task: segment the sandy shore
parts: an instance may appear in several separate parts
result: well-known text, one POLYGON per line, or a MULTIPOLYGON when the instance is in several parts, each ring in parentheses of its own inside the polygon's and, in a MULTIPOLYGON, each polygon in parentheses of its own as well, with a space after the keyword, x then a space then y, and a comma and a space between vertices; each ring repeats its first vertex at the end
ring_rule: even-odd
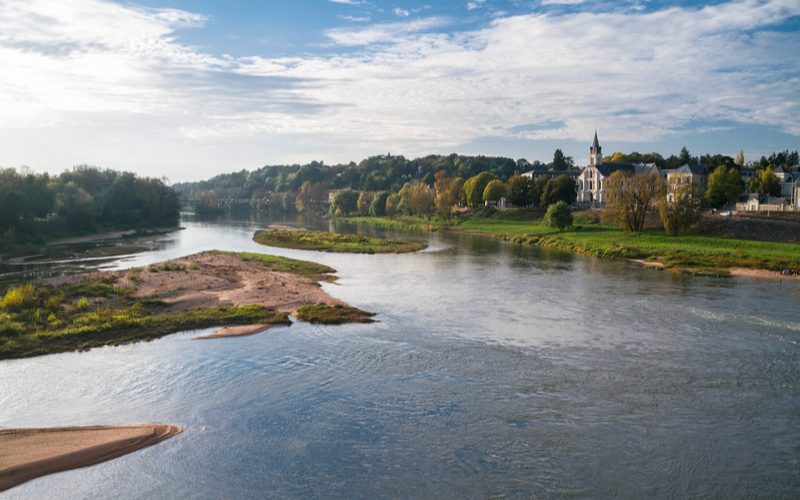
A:
POLYGON ((169 228, 158 228, 142 230, 131 229, 131 230, 100 233, 68 238, 49 242, 45 246, 52 246, 92 242, 119 239, 128 236, 139 234, 143 235, 148 234, 153 235, 166 233, 183 229, 179 227, 173 227, 169 228))
POLYGON ((784 275, 777 271, 736 268, 735 268, 729 270, 731 276, 736 276, 771 279, 800 281, 800 275, 784 275))
POLYGON ((16 429, 0 429, 0 492, 41 476, 91 465, 116 458, 131 452, 153 445, 182 431, 178 426, 158 424, 140 424, 136 425, 16 429))

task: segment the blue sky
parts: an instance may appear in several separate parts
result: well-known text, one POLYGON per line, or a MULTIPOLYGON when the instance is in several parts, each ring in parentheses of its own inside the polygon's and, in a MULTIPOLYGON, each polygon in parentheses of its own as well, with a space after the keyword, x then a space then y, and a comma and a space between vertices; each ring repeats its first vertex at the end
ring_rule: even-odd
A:
POLYGON ((775 151, 800 149, 800 3, 796 0, 748 0, 699 3, 682 1, 485 0, 432 2, 351 0, 235 1, 144 0, 133 2, 102 0, 0 0, 0 167, 29 166, 37 171, 58 172, 82 163, 168 178, 173 182, 204 179, 222 172, 320 160, 330 165, 390 152, 411 158, 428 154, 485 154, 549 161, 557 147, 585 166, 592 137, 597 129, 604 153, 657 151, 667 156, 686 146, 694 154, 744 154, 751 160, 775 151))

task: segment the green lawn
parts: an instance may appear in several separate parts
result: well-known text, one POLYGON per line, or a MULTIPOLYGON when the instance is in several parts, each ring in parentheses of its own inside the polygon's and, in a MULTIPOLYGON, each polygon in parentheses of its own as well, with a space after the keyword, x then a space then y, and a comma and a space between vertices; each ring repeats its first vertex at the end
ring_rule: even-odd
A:
MULTIPOLYGON (((602 224, 585 217, 577 217, 574 228, 569 231, 559 232, 541 223, 541 212, 511 210, 498 212, 490 218, 461 218, 449 220, 406 217, 393 222, 415 229, 424 224, 434 230, 446 230, 489 235, 522 244, 530 244, 576 252, 599 257, 625 259, 642 259, 661 262, 669 269, 700 274, 725 274, 729 268, 764 269, 778 271, 785 269, 800 270, 800 245, 732 239, 694 234, 670 236, 662 231, 645 231, 638 233, 624 231, 615 226, 602 224)), ((370 223, 370 218, 350 218, 353 222, 370 223)), ((375 219, 376 224, 384 225, 385 219, 375 219)))

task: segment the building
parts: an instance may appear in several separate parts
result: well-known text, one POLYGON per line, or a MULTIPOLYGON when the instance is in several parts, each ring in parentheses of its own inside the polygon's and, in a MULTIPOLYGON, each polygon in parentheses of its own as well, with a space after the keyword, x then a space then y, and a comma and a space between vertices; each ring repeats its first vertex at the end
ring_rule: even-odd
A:
POLYGON ((598 207, 604 207, 606 202, 605 184, 610 176, 617 171, 629 171, 635 174, 654 173, 660 176, 662 175, 655 164, 642 164, 611 162, 604 163, 602 157, 602 150, 595 131, 594 139, 590 148, 589 165, 577 176, 577 205, 590 208, 598 207))

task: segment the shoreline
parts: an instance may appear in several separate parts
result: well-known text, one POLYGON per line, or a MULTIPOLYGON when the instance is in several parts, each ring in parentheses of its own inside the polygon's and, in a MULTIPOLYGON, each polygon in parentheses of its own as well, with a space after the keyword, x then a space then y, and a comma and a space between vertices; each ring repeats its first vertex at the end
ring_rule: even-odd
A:
POLYGON ((46 243, 45 246, 51 246, 68 245, 82 243, 88 243, 100 241, 114 240, 121 239, 128 236, 141 235, 153 235, 164 234, 184 229, 176 225, 176 227, 143 229, 134 229, 91 234, 87 235, 71 237, 57 240, 46 243))
POLYGON ((156 444, 183 431, 180 426, 161 424, 133 424, 135 425, 39 428, 18 428, 0 429, 0 491, 4 491, 36 478, 46 475, 98 464, 156 444))

